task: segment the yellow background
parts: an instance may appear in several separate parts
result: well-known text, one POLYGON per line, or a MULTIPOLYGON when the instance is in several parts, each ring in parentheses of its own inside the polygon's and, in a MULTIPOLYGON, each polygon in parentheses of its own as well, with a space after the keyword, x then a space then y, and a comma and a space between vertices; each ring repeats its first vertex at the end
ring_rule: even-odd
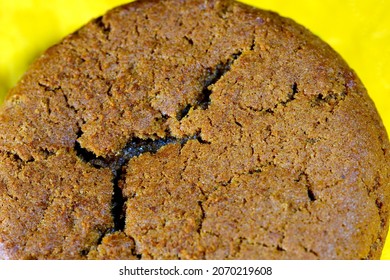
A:
MULTIPOLYGON (((387 13, 390 9, 390 0, 325 0, 321 1, 305 0, 241 0, 244 2, 259 7, 276 11, 282 15, 292 18, 305 26, 324 40, 340 53, 361 78, 377 107, 386 127, 390 132, 390 17, 387 13)), ((48 47, 92 18, 102 15, 107 9, 129 1, 127 0, 0 0, 0 104, 8 89, 14 85, 32 61, 48 47)), ((381 258, 390 260, 390 234, 381 258)))

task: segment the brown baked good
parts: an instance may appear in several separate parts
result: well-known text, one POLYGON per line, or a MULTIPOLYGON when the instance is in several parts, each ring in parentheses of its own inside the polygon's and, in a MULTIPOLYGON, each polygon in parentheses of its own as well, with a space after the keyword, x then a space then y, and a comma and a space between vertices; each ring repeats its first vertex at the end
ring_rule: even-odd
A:
POLYGON ((279 15, 226 0, 181 0, 163 1, 141 0, 115 9, 92 21, 45 52, 31 67, 9 95, 0 111, 0 259, 326 259, 368 259, 379 258, 388 228, 390 197, 389 172, 389 142, 384 128, 373 103, 355 74, 329 46, 298 24, 279 15))

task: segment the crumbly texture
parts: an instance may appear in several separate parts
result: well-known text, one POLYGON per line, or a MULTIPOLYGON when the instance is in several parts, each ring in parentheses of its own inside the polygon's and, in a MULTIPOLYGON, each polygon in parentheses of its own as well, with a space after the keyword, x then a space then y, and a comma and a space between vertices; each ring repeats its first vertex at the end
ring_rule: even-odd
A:
POLYGON ((388 138, 374 105, 356 75, 330 47, 303 27, 274 13, 253 8, 227 0, 141 0, 117 8, 94 20, 49 49, 35 62, 10 94, 0 110, 0 258, 8 259, 379 259, 388 228, 390 198, 389 171, 390 155, 388 138))

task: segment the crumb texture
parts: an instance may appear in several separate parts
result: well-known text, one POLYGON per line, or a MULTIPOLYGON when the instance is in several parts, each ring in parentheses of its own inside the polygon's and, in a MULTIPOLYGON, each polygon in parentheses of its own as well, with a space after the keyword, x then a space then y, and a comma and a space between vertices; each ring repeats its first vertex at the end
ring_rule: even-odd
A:
POLYGON ((5 259, 379 259, 388 228, 390 198, 389 149, 388 137, 374 105, 357 76, 329 46, 298 24, 274 13, 256 9, 228 0, 140 0, 117 8, 94 20, 46 51, 30 68, 15 88, 11 90, 0 112, 0 258, 5 259))

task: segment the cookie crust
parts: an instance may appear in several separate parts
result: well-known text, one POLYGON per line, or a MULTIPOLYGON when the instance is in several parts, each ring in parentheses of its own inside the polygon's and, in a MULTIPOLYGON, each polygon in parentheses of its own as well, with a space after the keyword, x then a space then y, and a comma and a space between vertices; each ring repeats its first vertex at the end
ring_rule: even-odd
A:
POLYGON ((374 105, 357 76, 329 46, 303 27, 274 13, 257 9, 229 0, 141 0, 117 8, 94 20, 49 49, 34 63, 9 95, 0 111, 0 258, 7 259, 339 259, 379 259, 388 228, 390 197, 389 165, 390 161, 388 137, 374 105))

